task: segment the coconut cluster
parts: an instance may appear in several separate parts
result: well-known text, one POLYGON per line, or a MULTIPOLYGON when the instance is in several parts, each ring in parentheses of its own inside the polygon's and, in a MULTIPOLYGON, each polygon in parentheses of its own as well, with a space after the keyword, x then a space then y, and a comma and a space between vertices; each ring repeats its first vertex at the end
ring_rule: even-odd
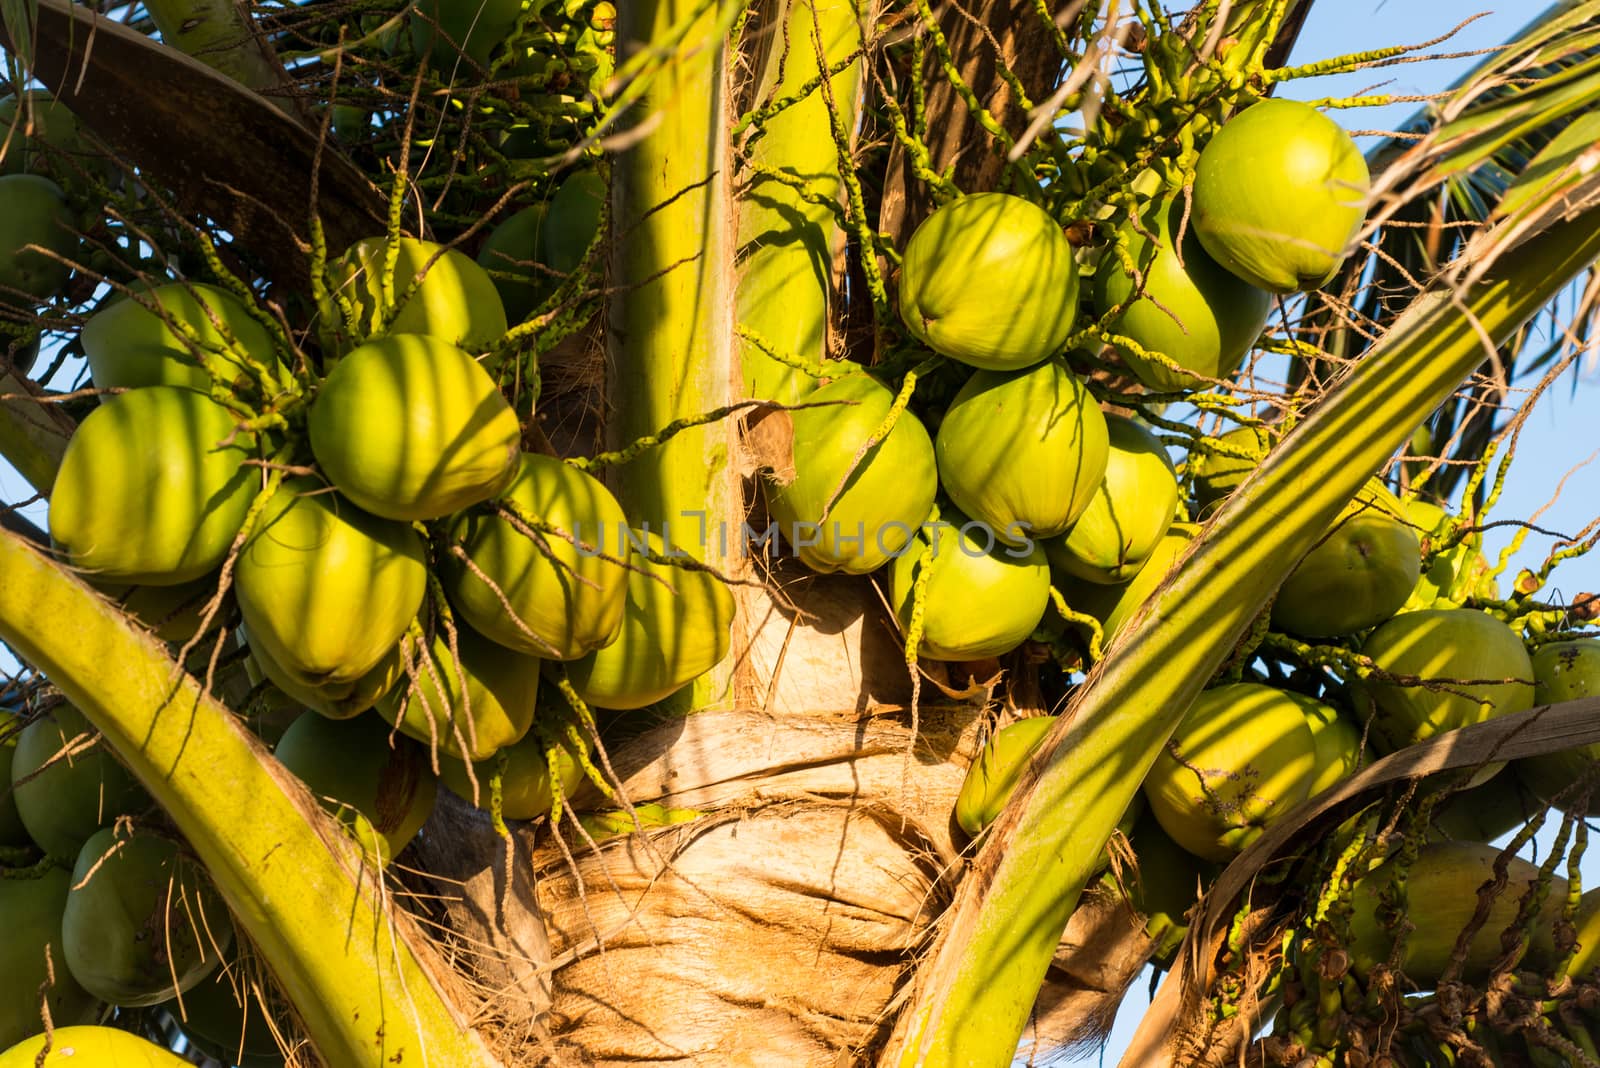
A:
MULTIPOLYGON (((1265 325, 1272 294, 1317 286, 1335 271, 1364 215, 1368 179, 1360 154, 1335 123, 1305 105, 1268 101, 1252 106, 1217 131, 1201 154, 1193 204, 1170 192, 1154 198, 1100 249, 1078 252, 1058 221, 1033 200, 998 192, 962 196, 933 211, 905 244, 897 304, 909 337, 970 371, 956 395, 932 411, 902 402, 881 382, 858 370, 819 387, 793 415, 795 471, 767 481, 767 505, 796 556, 817 571, 862 574, 888 565, 889 598, 905 631, 920 635, 919 655, 946 660, 976 660, 1008 653, 1028 638, 1046 616, 1052 571, 1079 585, 1122 588, 1157 558, 1168 562, 1187 537, 1170 531, 1180 509, 1178 481, 1165 447, 1146 424, 1103 412, 1070 358, 1089 305, 1129 369, 1153 390, 1181 392, 1224 379, 1235 371, 1265 325), (1219 192, 1219 177, 1245 167, 1252 172, 1243 192, 1219 192), (1080 294, 1079 259, 1099 259, 1091 292, 1080 294), (1269 196, 1276 175, 1291 192, 1269 196)), ((1088 590, 1085 603, 1109 602, 1112 592, 1088 590)))
POLYGON ((633 527, 606 484, 575 464, 523 448, 523 427, 494 373, 509 323, 502 297, 556 285, 548 260, 572 270, 595 237, 594 175, 567 181, 556 197, 580 218, 509 234, 484 252, 494 271, 452 249, 412 238, 360 240, 331 264, 319 309, 320 375, 298 366, 281 328, 246 295, 183 280, 132 289, 89 318, 80 336, 101 401, 71 437, 52 493, 49 534, 60 557, 168 641, 185 642, 237 611, 251 679, 282 696, 277 722, 308 709, 278 744, 279 759, 329 799, 381 859, 399 850, 427 817, 434 795, 433 753, 441 758, 446 783, 488 805, 488 773, 502 764, 528 769, 529 781, 501 785, 525 819, 552 803, 547 754, 561 754, 560 782, 585 760, 534 729, 540 696, 562 701, 550 677, 559 676, 592 708, 634 709, 663 700, 721 661, 728 652, 734 601, 720 579, 681 549, 633 527))
POLYGON ((0 944, 0 965, 8 979, 0 988, 0 1049, 21 1041, 37 1029, 40 991, 46 988, 50 1017, 58 1027, 90 1022, 104 1004, 136 1009, 164 1003, 212 973, 232 943, 233 931, 228 911, 198 865, 188 858, 178 841, 150 831, 128 831, 119 821, 148 811, 153 802, 108 751, 79 710, 60 702, 49 712, 24 717, 21 709, 0 709, 0 849, 21 859, 43 854, 44 860, 0 872, 0 913, 7 921, 7 936, 0 944))
MULTIPOLYGON (((1102 645, 1132 629, 1154 590, 1199 534, 1193 522, 1238 489, 1279 437, 1279 428, 1251 423, 1190 447, 1181 481, 1165 443, 1143 422, 1102 410, 1071 352, 1091 310, 1124 365, 1151 390, 1176 395, 1226 381, 1257 341, 1275 296, 1319 287, 1335 275, 1364 219, 1369 180, 1360 152, 1332 121, 1304 104, 1269 100, 1250 106, 1214 132, 1201 151, 1191 193, 1155 194, 1098 248, 1074 249, 1058 221, 1036 202, 998 192, 959 197, 933 212, 903 249, 898 308, 907 334, 963 373, 957 389, 897 392, 859 369, 821 385, 792 414, 794 471, 768 475, 765 501, 795 555, 817 572, 884 573, 888 602, 920 658, 969 662, 1007 655, 1029 639, 1060 639, 1065 616, 1096 621, 1102 645), (1080 293, 1079 264, 1094 264, 1094 278, 1080 293)), ((1167 858, 1168 884, 1195 886, 1299 804, 1339 783, 1367 758, 1532 705, 1540 686, 1566 696, 1588 649, 1528 653, 1523 635, 1482 607, 1496 597, 1476 532, 1463 520, 1420 498, 1401 500, 1376 478, 1360 491, 1278 589, 1266 625, 1299 642, 1335 642, 1366 659, 1346 688, 1309 694, 1256 681, 1221 681, 1199 697, 1155 762, 1128 822, 1138 853, 1167 858)), ((1052 722, 1041 716, 999 730, 974 764, 954 816, 975 837, 994 819, 1052 722)), ((1150 887, 1147 912, 1178 928, 1191 897, 1150 887)), ((1595 757, 1581 753, 1560 770, 1547 758, 1547 796, 1595 757)))

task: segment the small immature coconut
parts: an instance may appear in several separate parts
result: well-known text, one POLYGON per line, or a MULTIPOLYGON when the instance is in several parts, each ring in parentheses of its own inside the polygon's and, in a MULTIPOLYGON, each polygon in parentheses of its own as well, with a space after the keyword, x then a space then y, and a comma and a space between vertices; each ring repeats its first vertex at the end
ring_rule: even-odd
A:
POLYGON ((1440 549, 1445 542, 1455 536, 1461 522, 1436 505, 1417 497, 1403 500, 1404 517, 1421 541, 1423 554, 1432 558, 1404 605, 1403 610, 1458 607, 1473 591, 1473 580, 1477 567, 1483 560, 1481 553, 1482 533, 1474 532, 1463 536, 1447 549, 1440 549))
POLYGON ((1275 441, 1277 435, 1269 428, 1246 425, 1234 428, 1214 438, 1203 439, 1190 452, 1186 467, 1193 480, 1195 495, 1200 504, 1209 505, 1226 497, 1239 487, 1260 464, 1275 441))
POLYGON ((1077 318, 1078 277, 1073 249, 1057 222, 1039 206, 1023 198, 1001 193, 981 193, 962 197, 936 210, 918 228, 906 245, 900 280, 900 316, 911 334, 937 352, 980 369, 1003 370, 1027 368, 1061 349, 1077 318))

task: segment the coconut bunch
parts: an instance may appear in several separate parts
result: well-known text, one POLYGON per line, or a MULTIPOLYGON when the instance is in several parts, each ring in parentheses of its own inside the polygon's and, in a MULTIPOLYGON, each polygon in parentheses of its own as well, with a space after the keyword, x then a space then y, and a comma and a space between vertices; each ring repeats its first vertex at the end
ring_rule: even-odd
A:
POLYGON ((914 378, 898 392, 863 371, 840 376, 802 399, 808 407, 793 413, 795 471, 767 479, 767 507, 796 556, 816 571, 864 574, 888 567, 889 598, 917 655, 943 660, 981 660, 1013 651, 1039 627, 1051 599, 1051 571, 1088 590, 1065 598, 1071 610, 1112 596, 1093 587, 1125 587, 1157 556, 1166 564, 1183 541, 1167 538, 1180 504, 1179 483, 1163 442, 1141 421, 1105 411, 1087 382, 1083 345, 1107 336, 1129 369, 1151 389, 1182 392, 1225 379, 1236 370, 1265 325, 1271 295, 1317 287, 1335 272, 1364 216, 1368 179, 1360 153, 1337 125, 1306 105, 1263 100, 1218 128, 1198 158, 1192 204, 1171 192, 1150 198, 1103 247, 1077 250, 1059 221, 1034 201, 1001 192, 960 196, 934 211, 904 247, 898 290, 900 318, 910 338, 960 368, 965 379, 947 403, 918 404, 914 378), (1295 196, 1268 196, 1261 171, 1284 172, 1295 196), (1080 260, 1099 260, 1091 292, 1080 293, 1080 260), (1242 168, 1254 172, 1248 183, 1234 181, 1242 168))
MULTIPOLYGON (((562 683, 588 708, 631 710, 663 700, 721 661, 728 651, 733 600, 718 578, 654 532, 634 529, 608 487, 580 466, 524 448, 524 426, 498 380, 509 322, 501 294, 535 305, 581 263, 601 224, 597 180, 590 172, 564 184, 545 224, 483 249, 495 273, 458 251, 412 238, 361 240, 332 264, 320 309, 321 373, 309 373, 279 324, 242 295, 204 283, 176 282, 134 288, 88 318, 80 338, 100 400, 72 435, 51 497, 50 536, 61 557, 166 640, 192 645, 237 611, 251 681, 282 693, 271 736, 281 760, 336 806, 383 860, 404 846, 431 810, 438 754, 448 783, 489 804, 470 766, 506 754, 521 769, 523 741, 539 754, 559 752, 554 736, 530 735, 543 678, 562 683), (327 754, 369 753, 372 766, 328 766, 327 754), (379 797, 408 799, 379 813, 379 797), (282 732, 296 710, 315 712, 282 732)), ((539 794, 533 781, 506 789, 539 794)))
MULTIPOLYGON (((1191 197, 1159 192, 1143 201, 1099 248, 1075 249, 1058 221, 1032 200, 994 192, 958 197, 930 215, 905 246, 897 296, 906 333, 958 370, 961 383, 942 398, 919 389, 915 372, 899 388, 862 370, 843 373, 806 396, 792 420, 794 469, 765 479, 767 509, 795 556, 818 573, 882 574, 910 654, 931 660, 976 661, 1007 655, 1035 637, 1092 664, 1103 645, 1135 628, 1142 606, 1199 532, 1185 517, 1205 514, 1238 488, 1283 431, 1254 419, 1223 435, 1192 439, 1181 474, 1149 422, 1113 412, 1076 348, 1098 338, 1147 389, 1177 398, 1226 384, 1262 332, 1273 298, 1320 287, 1339 269, 1364 217, 1369 177, 1359 152, 1337 125, 1304 104, 1263 100, 1216 128, 1199 148, 1191 197), (1080 294, 1080 264, 1095 264, 1093 283, 1080 294)), ((1149 816, 1128 828, 1141 856, 1175 859, 1172 884, 1194 890, 1290 810, 1346 778, 1367 758, 1533 705, 1542 678, 1521 625, 1493 612, 1494 585, 1472 524, 1415 494, 1402 498, 1374 478, 1285 581, 1252 642, 1193 707, 1143 785, 1149 816), (1334 669, 1328 681, 1245 669, 1256 652, 1276 658, 1308 649, 1334 669)), ((998 732, 973 765, 955 819, 974 838, 994 819, 1051 720, 1038 716, 998 732)), ((1142 908, 1165 951, 1173 949, 1193 892, 1142 908)), ((1581 753, 1537 792, 1547 798, 1576 780, 1593 758, 1581 753)), ((1570 664, 1578 654, 1553 648, 1543 660, 1570 664)))
POLYGON ((0 792, 0 915, 7 920, 8 936, 0 953, 9 980, 0 993, 0 1049, 19 1043, 36 1031, 42 996, 58 1029, 98 1019, 103 1004, 128 1009, 157 1006, 194 988, 214 972, 233 942, 232 920, 208 877, 176 838, 143 820, 154 805, 75 707, 58 701, 51 708, 0 710, 0 769, 6 772, 5 790, 0 792))

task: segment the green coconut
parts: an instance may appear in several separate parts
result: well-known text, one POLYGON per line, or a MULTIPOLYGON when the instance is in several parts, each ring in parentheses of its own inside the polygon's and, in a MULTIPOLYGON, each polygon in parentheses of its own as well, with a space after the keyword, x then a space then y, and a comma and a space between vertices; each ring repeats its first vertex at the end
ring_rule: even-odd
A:
MULTIPOLYGON (((492 780, 503 756, 504 766, 501 775, 501 814, 505 819, 532 820, 550 814, 554 798, 548 756, 549 744, 536 730, 490 758, 473 763, 470 779, 465 764, 459 759, 440 756, 441 781, 452 793, 486 811, 492 808, 492 780)), ((557 776, 563 798, 570 799, 586 776, 577 744, 563 735, 555 746, 557 776)))
POLYGON ((278 743, 273 755, 299 779, 335 818, 347 827, 367 851, 383 865, 407 846, 430 816, 436 798, 438 781, 431 771, 429 749, 410 738, 398 734, 380 717, 373 714, 337 721, 311 712, 295 719, 278 743))
POLYGON ((1397 499, 1377 480, 1370 481, 1342 511, 1334 523, 1283 582, 1271 609, 1271 621, 1276 627, 1308 637, 1326 637, 1349 634, 1375 626, 1399 611, 1414 591, 1420 576, 1420 544, 1397 499))
POLYGON ((1014 791, 1022 771, 1041 744, 1056 720, 1056 716, 1036 716, 1018 720, 995 732, 970 766, 955 804, 954 815, 957 823, 970 837, 976 837, 995 820, 1014 791))
POLYGON ((243 464, 256 452, 253 436, 237 429, 235 415, 203 394, 171 386, 153 386, 110 397, 83 420, 69 441, 51 494, 49 518, 51 538, 67 563, 99 580, 149 585, 174 585, 195 581, 221 565, 242 525, 259 484, 260 472, 243 464))
POLYGON ((69 184, 75 175, 75 166, 90 170, 100 169, 106 161, 89 147, 82 137, 75 115, 45 89, 32 89, 0 98, 0 142, 4 142, 4 151, 0 158, 0 174, 34 173, 52 175, 69 184))
POLYGON ((78 855, 62 919, 63 957, 74 978, 91 994, 120 1008, 150 1007, 191 989, 215 970, 234 939, 229 911, 197 863, 184 855, 177 842, 157 835, 104 828, 89 839, 78 855))
POLYGON ((523 10, 520 0, 414 0, 409 16, 411 43, 417 55, 430 55, 432 70, 444 79, 476 80, 479 75, 472 65, 487 71, 491 54, 498 45, 510 42, 523 10))
POLYGON ((7 174, 0 177, 0 300, 15 304, 17 291, 36 302, 46 302, 64 288, 72 269, 60 258, 73 259, 79 244, 73 214, 60 187, 45 177, 28 174, 7 174))
POLYGON ((476 510, 458 517, 451 528, 451 541, 461 546, 467 560, 451 555, 444 559, 444 578, 450 601, 475 629, 504 647, 543 658, 572 661, 612 642, 621 624, 627 585, 627 520, 617 501, 599 480, 554 457, 523 453, 516 478, 503 495, 504 501, 561 533, 545 535, 498 515, 476 510))
MULTIPOLYGON (((507 332, 506 313, 489 273, 464 254, 431 242, 401 237, 393 274, 392 299, 400 305, 384 334, 425 334, 475 354, 487 351, 507 332)), ((330 266, 330 285, 334 296, 319 308, 326 350, 342 353, 369 340, 379 330, 386 306, 382 285, 386 242, 381 237, 361 240, 330 266), (354 333, 344 317, 339 301, 351 302, 358 318, 354 333)))
POLYGON ((258 526, 237 557, 234 588, 251 646, 271 676, 275 670, 307 688, 352 686, 394 652, 399 640, 421 608, 427 585, 424 545, 420 535, 410 526, 371 516, 309 478, 288 479, 264 508, 258 526))
POLYGON ((1222 268, 1204 251, 1191 225, 1184 233, 1181 257, 1175 245, 1186 207, 1179 197, 1146 210, 1138 226, 1126 224, 1116 237, 1139 274, 1132 276, 1111 248, 1102 259, 1094 283, 1096 314, 1102 318, 1123 304, 1127 306, 1108 324, 1111 331, 1134 342, 1143 352, 1163 355, 1188 373, 1178 372, 1126 345, 1116 347, 1124 362, 1147 387, 1164 392, 1206 387, 1206 379, 1226 379, 1236 370, 1265 325, 1271 306, 1271 296, 1222 268))
POLYGON ((308 419, 311 448, 321 470, 348 499, 376 516, 405 521, 439 519, 500 494, 517 474, 521 432, 518 419, 488 373, 467 352, 439 339, 416 335, 394 335, 357 347, 336 364, 318 391, 308 419))
POLYGON ((1132 578, 1121 584, 1107 585, 1079 580, 1068 574, 1058 575, 1067 604, 1075 611, 1086 613, 1100 621, 1105 642, 1109 643, 1133 617, 1155 591, 1171 568, 1198 535, 1199 527, 1193 524, 1173 523, 1132 578))
POLYGON ((498 224, 485 240, 477 257, 477 263, 488 272, 501 299, 509 323, 516 324, 526 319, 550 292, 554 279, 540 268, 539 236, 547 215, 548 205, 539 202, 519 210, 498 224))
POLYGON ((21 1042, 0 1054, 0 1068, 105 1068, 191 1068, 189 1062, 130 1032, 114 1028, 90 1025, 58 1027, 48 1036, 42 1033, 21 1042))
POLYGON ((1163 829, 1184 849, 1205 860, 1227 861, 1251 843, 1264 828, 1307 799, 1320 771, 1317 741, 1302 704, 1307 699, 1251 682, 1216 687, 1201 694, 1153 765, 1142 784, 1145 796, 1163 829))
POLYGON ((236 295, 215 286, 188 282, 162 285, 115 301, 86 320, 80 338, 97 389, 135 388, 156 385, 180 386, 206 393, 212 386, 212 370, 220 370, 228 384, 247 379, 246 363, 254 363, 275 372, 281 367, 274 338, 236 295))
POLYGON ((1191 451, 1185 467, 1192 478, 1195 495, 1200 505, 1209 505, 1226 497, 1239 487, 1260 464, 1275 441, 1275 433, 1264 426, 1239 426, 1214 438, 1201 439, 1191 451))
POLYGON ((1105 473, 1086 507, 1066 534, 1044 543, 1052 567, 1092 583, 1113 584, 1128 581, 1136 575, 1174 521, 1180 501, 1175 471, 1163 445, 1146 427, 1123 416, 1106 415, 1109 444, 1105 473))
POLYGON ((1399 614, 1372 631, 1362 650, 1380 670, 1396 680, 1367 679, 1362 688, 1374 707, 1371 737, 1386 752, 1431 738, 1437 734, 1531 708, 1535 699, 1533 666, 1518 634, 1501 621, 1481 612, 1464 609, 1432 609, 1399 614))
POLYGON ((1457 607, 1471 594, 1477 565, 1483 559, 1481 555, 1482 534, 1475 532, 1464 536, 1448 548, 1440 548, 1455 535, 1461 521, 1436 505, 1420 498, 1413 497, 1403 500, 1404 518, 1419 538, 1422 554, 1428 563, 1402 610, 1457 607))
POLYGON ((0 708, 0 846, 19 847, 30 845, 31 840, 18 812, 11 785, 13 760, 21 728, 21 718, 8 709, 0 708))
POLYGON ((979 368, 1001 370, 1027 368, 1060 350, 1077 319, 1078 277, 1073 248, 1058 223, 1041 207, 1023 198, 1001 193, 980 193, 959 198, 938 209, 920 225, 905 246, 899 285, 899 307, 902 320, 912 335, 941 354, 979 368))
POLYGON ((427 652, 415 651, 415 681, 395 687, 376 704, 379 714, 405 734, 450 756, 482 760, 521 739, 531 727, 539 688, 541 661, 506 649, 458 623, 454 642, 460 658, 452 655, 448 631, 437 625, 427 652))
POLYGON ((371 121, 372 113, 361 107, 340 104, 333 107, 329 123, 329 129, 334 138, 346 145, 351 146, 359 145, 368 139, 373 129, 371 121))
POLYGON ((890 572, 890 600, 904 633, 909 633, 914 607, 914 586, 927 568, 919 655, 937 660, 968 661, 1003 655, 1019 646, 1036 628, 1049 604, 1050 577, 1047 559, 1040 544, 1011 548, 995 540, 985 525, 954 513, 923 528, 903 553, 894 560, 890 572), (925 562, 922 555, 931 546, 933 557, 925 562))
POLYGON ((977 371, 949 404, 934 444, 940 484, 960 510, 989 527, 994 537, 1014 546, 1063 533, 1087 510, 1103 479, 1108 461, 1108 432, 1105 419, 1083 383, 1059 360, 1051 359, 1023 371, 977 371))
MULTIPOLYGON (((1385 862, 1356 882, 1351 894, 1350 936, 1342 942, 1353 972, 1363 978, 1390 959, 1396 936, 1382 920, 1385 897, 1395 898, 1412 930, 1406 932, 1398 966, 1406 977, 1423 989, 1433 989, 1452 958, 1458 938, 1480 905, 1478 889, 1494 878, 1500 848, 1471 842, 1436 842, 1425 844, 1402 874, 1395 860, 1385 862)), ((1523 894, 1540 879, 1538 867, 1516 856, 1507 858, 1507 884, 1492 900, 1488 915, 1468 943, 1460 980, 1469 983, 1482 982, 1494 962, 1503 955, 1502 933, 1515 923, 1523 894)), ((1553 874, 1540 908, 1530 926, 1532 936, 1521 966, 1537 969, 1547 968, 1556 961, 1553 929, 1567 897, 1567 880, 1553 874)))
MULTIPOLYGON (((1600 696, 1600 639, 1588 638, 1546 644, 1537 649, 1531 659, 1535 690, 1533 704, 1544 705, 1600 696)), ((1518 772, 1536 794, 1545 801, 1552 801, 1587 774, 1600 759, 1600 744, 1591 744, 1544 755, 1525 758, 1516 762, 1518 772)), ((1600 774, 1590 779, 1593 786, 1585 812, 1589 815, 1600 815, 1600 774)), ((1565 807, 1572 808, 1572 801, 1564 798, 1565 807)))
POLYGON ((7 934, 0 941, 0 1024, 0 1049, 11 1046, 44 1029, 40 992, 53 975, 55 980, 48 993, 49 1015, 57 1029, 89 1019, 96 1003, 65 968, 62 932, 62 917, 72 880, 65 870, 53 867, 25 872, 0 872, 0 913, 7 934))
MULTIPOLYGON (((614 642, 568 665, 567 671, 575 692, 590 706, 618 710, 636 709, 661 701, 722 662, 729 652, 735 602, 724 581, 707 571, 657 562, 631 549, 625 608, 621 627, 614 642)), ((670 555, 691 565, 698 562, 683 549, 672 549, 658 534, 635 531, 636 543, 659 555, 670 555)))
POLYGON ((123 765, 114 758, 82 713, 72 706, 63 704, 28 725, 17 737, 11 769, 13 796, 19 816, 31 839, 49 855, 65 862, 76 857, 84 843, 101 828, 111 826, 119 817, 137 813, 151 806, 150 798, 123 765))
POLYGON ((559 276, 568 275, 579 267, 603 220, 608 191, 605 179, 594 170, 580 170, 569 175, 560 185, 550 203, 549 214, 539 233, 540 260, 559 276))
POLYGON ((888 415, 896 395, 876 379, 864 374, 838 378, 801 399, 808 406, 789 413, 793 432, 793 475, 769 473, 764 483, 769 511, 789 546, 807 566, 822 573, 868 574, 902 552, 932 509, 938 478, 933 444, 921 422, 909 411, 901 411, 892 430, 872 447, 862 451, 888 415))
POLYGON ((1352 140, 1337 123, 1303 102, 1267 98, 1236 114, 1220 128, 1199 154, 1193 188, 1192 224, 1204 249, 1227 270, 1256 287, 1278 293, 1315 289, 1330 280, 1339 267, 1364 218, 1370 183, 1366 161, 1352 140))

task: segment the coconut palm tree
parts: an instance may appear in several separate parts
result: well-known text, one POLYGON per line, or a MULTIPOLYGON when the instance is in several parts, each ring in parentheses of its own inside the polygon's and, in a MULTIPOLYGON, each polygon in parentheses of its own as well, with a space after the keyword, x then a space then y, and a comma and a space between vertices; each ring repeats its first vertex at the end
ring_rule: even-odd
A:
MULTIPOLYGON (((148 4, 126 27, 60 0, 6 12, 10 55, 61 98, 134 183, 60 152, 55 172, 87 213, 70 291, 11 320, 71 336, 113 288, 170 271, 234 288, 282 343, 300 397, 319 390, 337 347, 329 261, 358 239, 423 232, 473 252, 511 211, 558 197, 569 172, 599 162, 608 190, 603 222, 554 261, 489 263, 527 288, 523 322, 481 348, 522 422, 522 445, 604 476, 632 523, 679 534, 737 601, 727 656, 645 713, 590 710, 560 664, 548 668, 536 735, 552 757, 565 738, 595 746, 579 786, 552 792, 542 822, 502 821, 503 776, 484 765, 484 810, 445 792, 417 843, 383 876, 251 730, 273 688, 244 681, 224 577, 213 601, 222 636, 169 647, 72 573, 26 521, 0 511, 0 640, 85 714, 203 863, 264 970, 259 986, 290 1004, 284 1043, 302 1063, 992 1064, 1094 1038, 1157 944, 1113 889, 1127 856, 1117 832, 1148 769, 1198 694, 1220 672, 1256 672, 1254 655, 1312 669, 1344 650, 1271 639, 1263 610, 1293 566, 1396 450, 1443 461, 1429 485, 1485 504, 1484 474, 1500 425, 1474 411, 1503 397, 1514 374, 1550 371, 1582 347, 1591 307, 1566 295, 1600 252, 1590 161, 1596 3, 1560 3, 1439 104, 1420 139, 1381 147, 1361 247, 1320 290, 1282 300, 1247 379, 1161 395, 1130 378, 1109 322, 1080 323, 1062 345, 1105 406, 1141 414, 1177 448, 1199 447, 1203 419, 1269 423, 1288 431, 1206 524, 1124 632, 1101 649, 1097 622, 1064 600, 1019 652, 957 664, 918 658, 926 590, 898 617, 887 582, 811 571, 779 551, 748 553, 746 531, 767 532, 765 488, 783 484, 820 446, 802 435, 812 385, 869 366, 897 398, 851 466, 912 413, 945 411, 967 373, 913 341, 895 303, 909 238, 936 209, 964 194, 1005 190, 1048 208, 1086 262, 1159 191, 1189 187, 1196 153, 1219 123, 1290 76, 1387 63, 1386 49, 1297 70, 1282 68, 1310 0, 1235 0, 1169 13, 1156 4, 851 4, 841 0, 474 6, 148 4), (950 818, 970 764, 1000 724, 1060 712, 997 820, 974 845, 950 818), (1539 357, 1522 351, 1525 324, 1553 306, 1574 334, 1539 357), (1286 386, 1265 389, 1271 357, 1289 357, 1286 386)), ((1576 707, 1518 730, 1506 724, 1403 751, 1284 823, 1218 881, 1138 1063, 1180 1028, 1193 1058, 1226 1058, 1251 1039, 1250 1029, 1201 1027, 1220 990, 1265 1008, 1283 989, 1272 946, 1311 906, 1285 894, 1233 949, 1249 964, 1219 972, 1218 937, 1248 876, 1304 851, 1387 781, 1600 740, 1576 707)), ((0 404, 0 452, 46 497, 87 400, 9 370, 0 404)), ((1538 575, 1497 610, 1554 629, 1583 623, 1585 608, 1537 601, 1538 575)), ((252 428, 294 441, 302 428, 290 403, 249 407, 252 428)), ((648 625, 701 638, 717 621, 666 614, 648 625)), ((269 491, 305 458, 286 451, 260 468, 269 491)), ((562 533, 513 511, 533 535, 562 533)))

